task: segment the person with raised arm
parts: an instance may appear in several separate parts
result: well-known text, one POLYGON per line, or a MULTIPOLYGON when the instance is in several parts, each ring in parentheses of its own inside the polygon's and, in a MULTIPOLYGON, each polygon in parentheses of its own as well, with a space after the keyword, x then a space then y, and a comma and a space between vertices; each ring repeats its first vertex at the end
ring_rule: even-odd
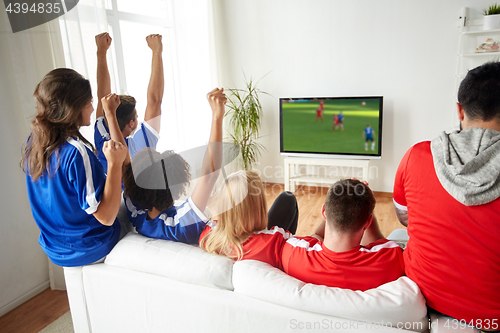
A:
MULTIPOLYGON (((131 157, 134 157, 137 152, 142 149, 147 147, 155 149, 159 138, 160 125, 161 121, 161 106, 164 90, 164 78, 162 54, 163 49, 162 40, 162 36, 157 34, 153 34, 146 37, 147 46, 152 50, 151 75, 147 90, 147 101, 144 122, 139 123, 136 108, 135 110, 136 101, 134 97, 127 95, 119 95, 120 100, 120 104, 116 112, 119 129, 128 147, 131 157)), ((94 132, 94 139, 98 153, 98 157, 105 168, 106 166, 106 159, 102 152, 103 143, 111 138, 110 134, 109 125, 104 115, 102 106, 101 99, 111 93, 111 82, 107 62, 107 52, 111 44, 112 40, 111 36, 107 33, 101 33, 95 37, 97 48, 97 87, 98 103, 96 111, 96 120, 94 132)))
MULTIPOLYGON (((204 213, 207 203, 220 171, 222 160, 222 127, 227 99, 223 89, 215 88, 207 96, 212 112, 212 120, 209 141, 202 163, 201 175, 191 196, 179 206, 174 206, 174 200, 178 199, 185 192, 191 177, 188 163, 179 155, 170 150, 161 154, 153 149, 144 149, 137 153, 125 170, 123 180, 125 202, 130 220, 139 233, 149 237, 177 241, 195 245, 208 220, 204 213)), ((116 121, 109 121, 112 139, 119 134, 116 128, 118 126, 116 121)), ((109 120, 116 119, 110 115, 109 120)))
MULTIPOLYGON (((121 229, 117 216, 121 200, 121 187, 122 165, 128 153, 126 146, 113 140, 105 142, 102 150, 107 159, 107 177, 93 150, 93 146, 80 134, 79 127, 90 125, 93 110, 91 89, 89 81, 72 69, 60 68, 48 73, 37 86, 34 93, 37 107, 37 112, 31 124, 32 130, 25 145, 21 166, 25 172, 29 199, 34 219, 40 229, 39 243, 52 262, 59 266, 70 267, 86 265, 100 260, 108 254, 120 238, 121 229)), ((105 107, 110 110, 119 106, 108 97, 104 101, 105 107)))

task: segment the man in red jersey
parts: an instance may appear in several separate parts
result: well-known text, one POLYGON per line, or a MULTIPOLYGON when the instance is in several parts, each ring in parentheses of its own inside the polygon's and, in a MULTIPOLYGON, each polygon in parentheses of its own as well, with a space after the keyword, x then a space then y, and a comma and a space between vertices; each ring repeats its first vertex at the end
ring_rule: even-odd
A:
POLYGON ((401 161, 396 175, 394 189, 394 202, 399 221, 408 228, 409 240, 404 254, 406 275, 418 284, 426 298, 428 306, 438 312, 465 322, 483 331, 499 331, 500 327, 500 108, 500 62, 490 62, 471 70, 461 83, 458 94, 458 116, 461 123, 461 130, 442 134, 434 140, 419 143, 410 148, 401 161))
POLYGON ((404 263, 402 249, 395 243, 382 237, 373 214, 375 199, 372 192, 366 184, 354 179, 346 179, 337 182, 329 189, 325 202, 322 208, 322 214, 326 222, 321 225, 316 232, 315 237, 290 237, 283 246, 282 257, 283 268, 286 273, 307 283, 364 291, 395 280, 404 275, 404 263))

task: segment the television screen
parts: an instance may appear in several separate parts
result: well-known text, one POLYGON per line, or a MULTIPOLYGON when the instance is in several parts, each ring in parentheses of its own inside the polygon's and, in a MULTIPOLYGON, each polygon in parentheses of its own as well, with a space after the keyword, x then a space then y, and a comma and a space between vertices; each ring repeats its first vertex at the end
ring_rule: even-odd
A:
POLYGON ((325 155, 336 155, 347 158, 381 158, 383 97, 329 97, 327 98, 280 98, 280 150, 283 155, 310 155, 314 156, 325 155))

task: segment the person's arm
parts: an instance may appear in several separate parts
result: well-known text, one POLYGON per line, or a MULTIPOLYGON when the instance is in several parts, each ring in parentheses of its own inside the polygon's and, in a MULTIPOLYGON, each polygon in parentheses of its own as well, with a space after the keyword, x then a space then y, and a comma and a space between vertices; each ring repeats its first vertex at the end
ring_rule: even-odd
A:
POLYGON ((95 36, 95 39, 97 47, 97 90, 98 102, 96 110, 96 118, 103 117, 103 109, 101 99, 111 93, 111 83, 110 76, 108 68, 106 55, 109 48, 111 44, 112 39, 107 32, 95 36))
POLYGON ((317 240, 323 241, 324 239, 325 230, 326 222, 324 219, 317 228, 314 233, 310 236, 319 239, 317 240))
MULTIPOLYGON (((123 146, 127 147, 127 145, 121 131, 120 131, 116 115, 116 110, 120 103, 119 95, 118 97, 115 93, 110 93, 101 99, 101 100, 108 124, 111 140, 118 142, 120 142, 123 146)), ((123 165, 130 163, 130 155, 127 148, 127 155, 125 158, 123 165)))
POLYGON ((403 226, 408 227, 408 214, 407 210, 402 209, 398 208, 395 204, 395 209, 396 215, 399 221, 403 226))
POLYGON ((147 103, 144 120, 158 133, 160 132, 161 107, 164 91, 164 77, 162 55, 162 36, 158 34, 154 34, 146 37, 147 44, 152 49, 152 57, 151 74, 147 92, 147 103))
POLYGON ((112 140, 104 142, 103 151, 107 159, 108 164, 107 171, 107 175, 101 200, 97 209, 93 214, 96 219, 102 224, 110 227, 114 222, 118 213, 121 201, 121 187, 122 165, 125 158, 128 154, 127 147, 120 143, 112 140))
POLYGON ((408 164, 413 148, 410 148, 405 154, 401 160, 396 172, 393 191, 393 201, 395 209, 396 215, 399 221, 403 226, 408 227, 408 204, 406 198, 405 184, 407 176, 407 172, 406 171, 408 164))
POLYGON ((191 196, 193 202, 199 210, 204 211, 214 185, 217 180, 222 161, 222 131, 223 119, 225 111, 225 106, 227 99, 223 89, 216 88, 206 95, 207 96, 212 112, 212 120, 211 129, 208 147, 203 160, 201 176, 191 196))

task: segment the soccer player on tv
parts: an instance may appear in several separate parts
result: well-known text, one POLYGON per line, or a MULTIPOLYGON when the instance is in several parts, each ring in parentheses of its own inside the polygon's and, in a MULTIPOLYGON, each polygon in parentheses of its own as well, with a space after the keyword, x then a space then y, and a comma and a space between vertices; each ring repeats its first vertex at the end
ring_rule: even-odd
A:
POLYGON ((344 130, 343 122, 344 116, 342 111, 341 110, 338 116, 337 115, 338 120, 338 124, 342 131, 344 130))
POLYGON ((334 122, 332 126, 332 131, 338 128, 340 123, 339 122, 338 115, 334 114, 333 116, 334 122))
POLYGON ((323 123, 323 111, 321 107, 321 106, 317 108, 316 113, 316 118, 315 122, 319 121, 318 120, 319 117, 323 123))
POLYGON ((370 140, 371 144, 371 150, 374 151, 375 146, 374 135, 375 137, 375 132, 373 128, 372 128, 369 123, 366 128, 363 130, 363 134, 365 141, 365 151, 368 151, 368 143, 370 140))

